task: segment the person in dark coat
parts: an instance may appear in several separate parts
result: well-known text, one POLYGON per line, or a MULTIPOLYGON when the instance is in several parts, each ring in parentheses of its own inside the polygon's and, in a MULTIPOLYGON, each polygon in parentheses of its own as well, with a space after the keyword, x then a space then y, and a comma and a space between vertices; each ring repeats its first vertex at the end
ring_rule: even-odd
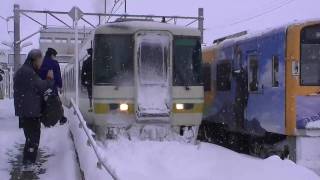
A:
POLYGON ((55 82, 53 92, 54 94, 58 95, 58 89, 61 89, 62 87, 62 81, 60 68, 59 64, 57 60, 55 60, 57 54, 58 54, 56 50, 52 48, 48 48, 45 55, 42 65, 39 72, 40 77, 44 80, 47 78, 47 74, 49 70, 52 70, 54 74, 54 80, 55 82))
MULTIPOLYGON (((61 72, 59 64, 57 60, 55 60, 57 54, 58 54, 56 50, 52 48, 48 48, 45 55, 42 65, 39 72, 40 77, 44 80, 47 79, 47 74, 49 70, 52 70, 54 75, 53 80, 54 78, 55 85, 54 83, 53 93, 54 95, 59 96, 58 92, 61 91, 62 85, 62 81, 61 72)), ((60 124, 64 124, 67 120, 65 116, 64 115, 60 121, 60 124)))
MULTIPOLYGON (((20 69, 17 70, 14 77, 14 99, 15 115, 19 117, 19 127, 23 128, 25 137, 26 138, 23 155, 23 164, 27 165, 35 163, 38 150, 39 143, 40 137, 40 131, 41 125, 40 120, 42 108, 42 103, 43 97, 45 92, 51 89, 54 85, 54 81, 50 80, 42 80, 37 73, 42 63, 42 55, 41 50, 35 49, 30 51, 25 62, 20 69)), ((49 70, 47 76, 53 78, 53 72, 49 70)))
POLYGON ((90 108, 92 108, 92 55, 93 51, 92 48, 88 48, 90 49, 87 49, 88 57, 83 63, 81 75, 81 84, 87 88, 89 101, 90 105, 90 108))

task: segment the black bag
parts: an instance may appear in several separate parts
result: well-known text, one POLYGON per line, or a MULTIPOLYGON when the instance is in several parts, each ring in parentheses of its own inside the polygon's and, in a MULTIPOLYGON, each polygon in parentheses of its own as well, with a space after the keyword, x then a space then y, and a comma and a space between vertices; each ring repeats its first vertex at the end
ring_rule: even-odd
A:
POLYGON ((47 127, 51 127, 56 125, 58 121, 62 119, 64 113, 61 101, 60 100, 59 96, 55 95, 47 95, 44 100, 42 112, 42 115, 40 119, 44 126, 47 127))
POLYGON ((0 83, 3 79, 3 78, 1 74, 0 75, 0 83))

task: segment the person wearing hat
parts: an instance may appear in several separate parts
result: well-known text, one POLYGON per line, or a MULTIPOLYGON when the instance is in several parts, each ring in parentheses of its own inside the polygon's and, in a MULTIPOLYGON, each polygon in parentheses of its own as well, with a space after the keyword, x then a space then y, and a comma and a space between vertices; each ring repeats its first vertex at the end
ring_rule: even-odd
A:
MULTIPOLYGON (((58 92, 61 90, 62 86, 62 81, 61 72, 59 64, 57 60, 55 60, 57 55, 58 54, 56 50, 52 48, 48 48, 45 54, 45 56, 41 67, 39 73, 40 77, 44 80, 47 79, 47 75, 48 71, 52 70, 54 75, 53 78, 55 83, 54 86, 53 91, 52 93, 57 96, 59 96, 58 92)), ((66 117, 63 116, 61 120, 60 119, 60 124, 64 124, 67 120, 66 117)))
POLYGON ((53 91, 54 94, 58 95, 58 89, 61 89, 62 87, 62 81, 60 67, 58 61, 56 60, 55 59, 57 55, 58 54, 56 50, 52 48, 48 48, 45 54, 45 56, 41 67, 39 73, 40 76, 43 80, 47 78, 47 76, 46 76, 49 70, 52 70, 54 74, 54 79, 55 83, 53 91))
POLYGON ((94 49, 90 48, 88 50, 87 48, 88 57, 83 63, 81 74, 81 84, 87 88, 89 101, 90 105, 90 111, 92 107, 92 56, 93 50, 94 49))
MULTIPOLYGON (((43 80, 39 77, 38 72, 42 63, 42 52, 38 49, 34 49, 29 52, 24 64, 17 71, 14 76, 14 99, 15 115, 19 117, 19 128, 23 128, 25 137, 26 138, 23 155, 23 164, 28 166, 29 165, 35 163, 40 139, 40 130, 41 126, 40 119, 42 110, 42 106, 43 94, 54 86, 54 80, 43 80)), ((46 75, 49 79, 53 79, 53 72, 49 70, 46 75)))

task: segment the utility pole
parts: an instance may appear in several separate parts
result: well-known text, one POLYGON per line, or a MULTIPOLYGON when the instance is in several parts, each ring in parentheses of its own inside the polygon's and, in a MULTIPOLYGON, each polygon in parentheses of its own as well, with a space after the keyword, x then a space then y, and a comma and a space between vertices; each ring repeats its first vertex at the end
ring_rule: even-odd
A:
POLYGON ((125 10, 125 14, 127 14, 127 2, 128 1, 124 0, 125 10))
POLYGON ((104 0, 104 12, 106 15, 107 11, 107 0, 104 0))
POLYGON ((78 36, 78 11, 77 13, 78 9, 76 7, 75 9, 75 18, 74 22, 75 34, 75 73, 76 89, 76 105, 79 106, 79 55, 78 42, 79 44, 78 39, 79 39, 78 36))
POLYGON ((21 62, 20 53, 20 20, 20 8, 18 4, 14 4, 14 43, 13 41, 14 49, 14 72, 16 72, 20 66, 20 60, 21 62))
POLYGON ((203 41, 204 37, 203 39, 204 31, 204 10, 203 8, 199 8, 198 11, 198 19, 199 17, 198 22, 198 29, 200 30, 201 34, 201 43, 203 43, 203 41))

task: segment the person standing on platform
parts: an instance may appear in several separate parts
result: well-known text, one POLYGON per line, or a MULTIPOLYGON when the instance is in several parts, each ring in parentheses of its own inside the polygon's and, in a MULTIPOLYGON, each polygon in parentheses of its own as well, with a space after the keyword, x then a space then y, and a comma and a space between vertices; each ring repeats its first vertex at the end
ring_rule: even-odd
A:
MULTIPOLYGON (((62 80, 60 68, 59 64, 57 60, 55 60, 57 55, 58 54, 56 50, 52 48, 48 48, 45 55, 42 66, 41 67, 39 73, 40 77, 44 80, 47 79, 47 75, 48 71, 52 70, 54 75, 53 80, 54 78, 55 85, 54 83, 53 93, 54 95, 59 96, 59 92, 61 92, 62 86, 62 80)), ((67 120, 65 116, 64 115, 60 121, 60 124, 64 124, 67 120)))
POLYGON ((92 56, 93 50, 94 49, 91 48, 87 49, 88 57, 83 63, 81 74, 81 84, 87 88, 89 101, 90 105, 90 111, 92 108, 92 56))
MULTIPOLYGON (((40 139, 41 127, 40 117, 41 117, 43 97, 46 91, 47 91, 54 87, 54 80, 43 80, 39 77, 38 72, 41 66, 42 62, 42 54, 40 50, 34 49, 29 52, 27 58, 25 62, 20 69, 17 70, 14 77, 14 99, 15 115, 19 117, 19 128, 23 128, 25 137, 26 139, 23 154, 23 162, 24 166, 28 168, 35 163, 38 151, 39 143, 40 139)), ((49 72, 45 75, 49 78, 53 79, 53 71, 47 71, 49 72)))

